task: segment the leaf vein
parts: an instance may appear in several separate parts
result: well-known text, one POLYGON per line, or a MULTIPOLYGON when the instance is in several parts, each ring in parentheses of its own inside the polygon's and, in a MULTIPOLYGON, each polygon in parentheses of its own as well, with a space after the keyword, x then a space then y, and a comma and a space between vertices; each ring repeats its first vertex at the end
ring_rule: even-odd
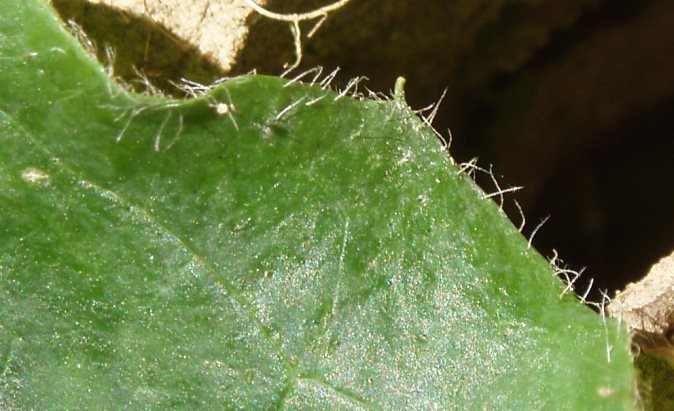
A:
MULTIPOLYGON (((216 264, 198 253, 196 249, 186 240, 162 223, 141 204, 137 204, 132 200, 113 190, 109 189, 86 178, 74 168, 60 160, 53 163, 64 173, 73 177, 84 188, 90 189, 103 198, 121 207, 132 207, 143 215, 146 223, 153 226, 163 232, 179 244, 192 258, 195 262, 202 265, 213 274, 218 272, 216 264)), ((295 368, 285 356, 279 342, 272 336, 270 330, 261 320, 253 304, 238 290, 231 285, 225 283, 224 286, 234 301, 241 306, 243 310, 252 320, 261 333, 269 342, 274 349, 279 360, 284 366, 288 375, 295 375, 295 368)), ((13 124, 38 148, 51 158, 59 158, 46 148, 34 134, 28 130, 10 114, 0 108, 0 114, 13 124)))

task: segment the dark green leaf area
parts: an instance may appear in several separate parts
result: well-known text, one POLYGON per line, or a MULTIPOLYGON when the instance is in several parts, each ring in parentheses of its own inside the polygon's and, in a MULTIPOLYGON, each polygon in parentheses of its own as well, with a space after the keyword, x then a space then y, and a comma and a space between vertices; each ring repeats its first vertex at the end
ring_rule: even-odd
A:
POLYGON ((457 169, 431 131, 400 101, 360 101, 315 87, 262 76, 234 78, 204 97, 183 102, 125 94, 68 36, 39 1, 26 1, 0 17, 0 280, 0 408, 73 409, 147 408, 160 409, 630 409, 632 376, 625 334, 567 295, 545 259, 535 253, 493 202, 457 169), (27 16, 42 23, 27 28, 27 16))

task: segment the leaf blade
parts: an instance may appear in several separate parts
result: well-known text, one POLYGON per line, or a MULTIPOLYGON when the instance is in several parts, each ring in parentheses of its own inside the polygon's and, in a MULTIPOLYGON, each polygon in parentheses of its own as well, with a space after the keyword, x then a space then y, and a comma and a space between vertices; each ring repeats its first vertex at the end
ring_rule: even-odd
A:
POLYGON ((124 94, 104 76, 38 2, 27 2, 2 20, 0 72, 3 147, 1 179, 12 189, 3 197, 1 286, 5 361, 0 405, 36 406, 60 403, 65 409, 100 404, 138 406, 260 409, 274 407, 430 408, 447 404, 468 408, 556 408, 631 409, 631 373, 625 335, 570 298, 558 299, 563 287, 543 258, 531 250, 502 214, 468 179, 459 176, 442 148, 401 102, 359 102, 346 98, 334 102, 335 94, 266 77, 244 77, 229 82, 207 98, 180 103, 124 94), (27 16, 39 15, 48 22, 39 31, 26 28, 27 16), (213 103, 232 104, 234 119, 217 113, 213 103), (324 99, 308 108, 301 104, 324 95, 324 99), (610 364, 606 359, 607 342, 614 347, 610 364))

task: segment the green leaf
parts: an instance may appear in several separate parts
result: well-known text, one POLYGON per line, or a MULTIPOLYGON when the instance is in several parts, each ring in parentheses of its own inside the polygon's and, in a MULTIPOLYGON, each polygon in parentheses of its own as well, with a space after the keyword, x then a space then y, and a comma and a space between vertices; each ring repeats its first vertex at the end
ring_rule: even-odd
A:
POLYGON ((185 102, 125 94, 69 36, 42 0, 0 1, 0 307, 0 408, 43 409, 180 408, 199 409, 633 409, 633 375, 626 335, 614 321, 602 319, 567 293, 546 260, 532 249, 493 202, 453 164, 433 134, 398 97, 392 101, 358 101, 315 86, 292 84, 277 78, 250 76, 230 80, 207 96, 185 102))

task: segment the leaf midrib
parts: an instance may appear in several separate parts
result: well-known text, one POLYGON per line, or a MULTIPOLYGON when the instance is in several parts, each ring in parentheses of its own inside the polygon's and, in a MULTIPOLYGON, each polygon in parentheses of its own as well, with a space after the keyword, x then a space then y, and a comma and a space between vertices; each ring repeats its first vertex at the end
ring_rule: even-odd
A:
MULTIPOLYGON (((50 158, 59 159, 53 162, 58 170, 64 174, 72 176, 82 187, 90 189, 100 197, 112 203, 117 207, 127 208, 131 207, 141 213, 146 222, 166 234, 188 253, 194 262, 206 268, 213 278, 217 276, 218 270, 216 265, 209 259, 197 252, 196 248, 188 241, 172 230, 155 217, 142 203, 138 203, 123 195, 101 184, 88 179, 45 147, 38 138, 9 113, 4 110, 0 109, 0 115, 4 116, 8 121, 25 135, 36 148, 40 150, 50 158)), ((258 316, 253 304, 237 289, 227 283, 221 283, 230 294, 231 298, 236 302, 253 322, 259 331, 274 349, 277 357, 285 369, 288 382, 284 391, 291 391, 297 380, 297 369, 291 363, 283 352, 279 343, 271 334, 268 327, 264 325, 258 316)), ((333 388, 334 392, 339 393, 337 389, 333 388)))

